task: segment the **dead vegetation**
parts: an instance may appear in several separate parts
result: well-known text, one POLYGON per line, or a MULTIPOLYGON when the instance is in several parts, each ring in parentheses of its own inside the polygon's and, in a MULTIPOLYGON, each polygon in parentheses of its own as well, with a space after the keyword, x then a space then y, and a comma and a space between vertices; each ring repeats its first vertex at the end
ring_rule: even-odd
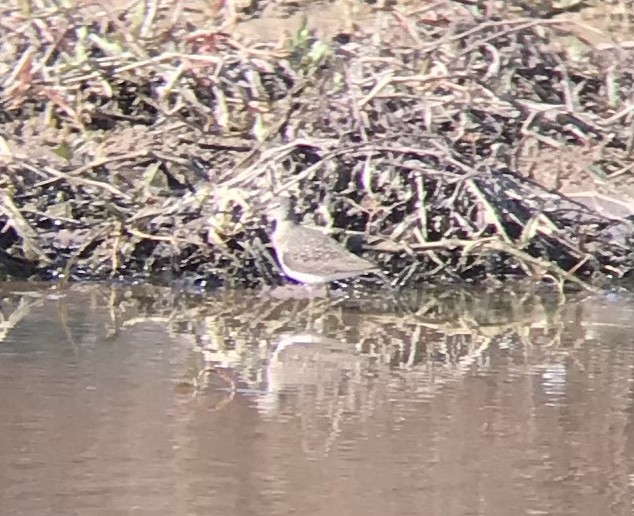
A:
POLYGON ((53 279, 135 278, 161 280, 184 277, 213 284, 252 285, 277 282, 278 273, 270 251, 263 209, 274 191, 288 191, 298 199, 297 211, 315 221, 346 229, 352 246, 361 241, 368 257, 407 286, 434 279, 479 281, 519 276, 589 285, 628 275, 634 265, 629 189, 632 179, 634 53, 630 44, 591 44, 581 33, 594 30, 558 17, 481 10, 467 2, 406 3, 376 8, 371 22, 330 38, 319 38, 304 27, 281 44, 254 42, 231 34, 236 13, 220 6, 193 24, 185 2, 134 3, 128 10, 109 10, 97 4, 64 7, 64 2, 5 2, 2 8, 0 182, 0 269, 4 275, 53 279), (616 213, 597 201, 606 198, 626 210, 616 213))

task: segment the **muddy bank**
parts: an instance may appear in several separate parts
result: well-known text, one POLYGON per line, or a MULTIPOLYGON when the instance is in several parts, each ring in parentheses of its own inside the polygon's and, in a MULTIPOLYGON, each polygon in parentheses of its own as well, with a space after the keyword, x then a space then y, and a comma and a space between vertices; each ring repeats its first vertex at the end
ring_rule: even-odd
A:
POLYGON ((297 212, 305 221, 347 230, 336 235, 408 286, 432 279, 482 281, 518 276, 594 285, 629 275, 634 265, 632 248, 631 95, 634 60, 631 46, 601 41, 595 29, 561 12, 484 11, 463 2, 439 2, 433 11, 415 2, 385 4, 357 3, 359 16, 329 32, 302 27, 279 31, 280 39, 261 38, 247 23, 265 13, 240 6, 200 9, 170 2, 110 9, 84 4, 66 10, 53 4, 13 2, 3 9, 0 181, 0 272, 4 276, 62 280, 120 278, 159 280, 182 278, 218 285, 260 285, 281 280, 269 245, 265 206, 274 192, 287 191, 297 198, 297 212))

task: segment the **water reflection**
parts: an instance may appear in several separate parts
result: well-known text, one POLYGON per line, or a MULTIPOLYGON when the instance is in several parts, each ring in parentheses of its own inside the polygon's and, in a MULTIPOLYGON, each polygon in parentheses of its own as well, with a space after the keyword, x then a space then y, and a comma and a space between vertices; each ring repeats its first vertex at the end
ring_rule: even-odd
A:
POLYGON ((455 514, 629 514, 632 509, 632 391, 634 307, 631 296, 621 293, 563 298, 528 289, 487 294, 467 291, 408 293, 398 300, 367 294, 336 300, 285 299, 234 292, 194 295, 152 287, 75 286, 67 290, 7 284, 0 291, 0 504, 10 514, 122 513, 197 514, 455 514))

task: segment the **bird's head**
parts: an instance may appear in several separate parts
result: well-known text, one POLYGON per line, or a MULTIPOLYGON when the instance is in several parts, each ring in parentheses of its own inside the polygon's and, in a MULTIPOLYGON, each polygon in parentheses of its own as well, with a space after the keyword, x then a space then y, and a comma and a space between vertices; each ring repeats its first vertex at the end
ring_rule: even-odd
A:
POLYGON ((267 208, 267 215, 277 222, 281 221, 290 220, 292 219, 291 202, 290 197, 282 195, 278 195, 273 198, 271 202, 267 208))

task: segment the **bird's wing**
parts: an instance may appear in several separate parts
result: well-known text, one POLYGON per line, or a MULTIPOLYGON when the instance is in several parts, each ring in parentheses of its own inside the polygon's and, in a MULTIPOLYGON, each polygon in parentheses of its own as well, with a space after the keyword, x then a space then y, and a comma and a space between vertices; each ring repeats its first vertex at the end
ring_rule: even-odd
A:
POLYGON ((317 271, 321 274, 328 276, 336 275, 344 273, 378 270, 376 265, 357 256, 349 253, 342 255, 333 256, 323 249, 309 254, 294 252, 284 252, 280 258, 286 265, 290 269, 310 272, 317 271))
POLYGON ((319 271, 320 274, 332 276, 354 272, 379 270, 376 265, 351 253, 342 245, 317 229, 303 227, 301 232, 286 233, 285 238, 290 239, 291 249, 281 249, 281 256, 278 248, 279 259, 284 262, 289 269, 305 271, 319 271))

